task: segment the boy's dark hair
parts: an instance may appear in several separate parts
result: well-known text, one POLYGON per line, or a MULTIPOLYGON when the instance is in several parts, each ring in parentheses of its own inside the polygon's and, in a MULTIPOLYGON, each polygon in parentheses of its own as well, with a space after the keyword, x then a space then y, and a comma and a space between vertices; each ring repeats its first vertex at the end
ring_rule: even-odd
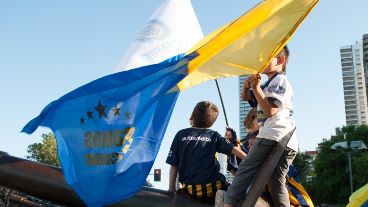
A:
POLYGON ((283 49, 282 49, 278 55, 279 56, 283 56, 281 55, 285 56, 285 60, 286 59, 282 69, 285 74, 286 70, 286 66, 288 62, 290 53, 290 51, 287 45, 285 45, 283 49))
POLYGON ((193 127, 206 128, 208 128, 212 126, 216 120, 219 112, 217 106, 210 102, 206 101, 198 102, 194 109, 191 116, 193 127))
POLYGON ((244 123, 243 123, 246 129, 248 129, 248 130, 252 128, 253 126, 253 120, 256 119, 257 119, 257 110, 256 108, 252 108, 248 113, 244 120, 244 123))
POLYGON ((238 146, 240 144, 240 140, 238 138, 236 133, 232 128, 228 127, 227 126, 226 131, 229 131, 231 133, 232 137, 230 141, 233 145, 238 146))

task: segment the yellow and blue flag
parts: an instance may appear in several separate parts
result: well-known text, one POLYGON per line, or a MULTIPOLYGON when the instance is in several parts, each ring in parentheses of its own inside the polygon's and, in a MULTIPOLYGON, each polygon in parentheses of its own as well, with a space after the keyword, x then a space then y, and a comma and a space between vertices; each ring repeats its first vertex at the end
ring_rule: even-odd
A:
POLYGON ((294 206, 310 207, 314 207, 314 205, 310 197, 305 189, 302 185, 298 177, 297 176, 297 171, 293 165, 292 164, 289 168, 288 175, 287 184, 289 195, 290 203, 294 206))
POLYGON ((367 184, 363 186, 352 194, 349 198, 349 202, 347 206, 348 207, 368 207, 368 182, 367 184))
POLYGON ((180 90, 183 90, 206 81, 221 78, 252 74, 263 71, 269 63, 271 59, 284 47, 298 27, 304 19, 318 2, 318 0, 266 0, 257 5, 248 12, 237 19, 216 30, 204 38, 187 53, 188 54, 195 50, 199 56, 189 63, 188 76, 178 84, 180 90))
POLYGON ((193 57, 187 56, 179 61, 174 58, 162 63, 115 74, 101 78, 83 86, 67 94, 45 107, 41 114, 26 125, 22 131, 30 134, 40 125, 50 127, 54 133, 57 141, 58 155, 66 182, 80 197, 89 206, 100 206, 116 202, 131 197, 141 188, 154 162, 179 92, 176 85, 187 73, 187 63, 193 57))
POLYGON ((88 206, 100 206, 117 202, 128 198, 135 194, 142 186, 154 162, 179 92, 192 86, 216 78, 229 77, 260 72, 265 68, 273 56, 282 49, 296 29, 319 0, 267 0, 259 4, 250 11, 234 21, 217 30, 208 36, 184 56, 180 54, 161 63, 147 66, 132 70, 117 73, 98 79, 78 88, 46 106, 39 116, 29 122, 21 131, 32 134, 39 126, 46 126, 52 129, 56 137, 58 146, 58 154, 66 181, 88 206))

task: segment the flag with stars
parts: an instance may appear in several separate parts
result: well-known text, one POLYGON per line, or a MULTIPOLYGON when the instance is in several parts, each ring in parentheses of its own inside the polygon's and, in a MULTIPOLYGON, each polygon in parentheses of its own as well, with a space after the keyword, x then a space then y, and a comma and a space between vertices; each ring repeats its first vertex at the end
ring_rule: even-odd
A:
POLYGON ((32 120, 24 127, 23 132, 32 133, 38 125, 49 126, 53 131, 57 140, 58 154, 66 181, 88 206, 100 206, 116 202, 131 196, 140 189, 150 171, 158 151, 167 125, 179 92, 175 85, 187 75, 187 63, 194 56, 188 56, 180 60, 165 62, 115 74, 96 80, 73 91, 48 105, 39 116, 32 120))
POLYGON ((88 206, 100 206, 113 203, 131 197, 141 188, 152 166, 158 151, 179 92, 200 83, 217 78, 257 73, 262 71, 274 56, 279 52, 292 36, 296 29, 316 4, 319 0, 270 0, 263 1, 247 13, 207 36, 184 56, 180 54, 161 63, 110 75, 89 83, 67 94, 46 106, 39 116, 29 122, 21 131, 32 134, 38 126, 45 126, 50 127, 56 136, 58 147, 58 154, 66 181, 88 206))

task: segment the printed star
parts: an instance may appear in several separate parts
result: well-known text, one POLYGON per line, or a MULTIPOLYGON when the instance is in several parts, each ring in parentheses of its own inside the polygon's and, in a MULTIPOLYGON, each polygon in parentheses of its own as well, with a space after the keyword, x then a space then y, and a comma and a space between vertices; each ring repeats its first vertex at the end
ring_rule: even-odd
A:
POLYGON ((92 119, 93 117, 93 112, 91 112, 90 109, 87 113, 88 119, 92 119))
POLYGON ((126 118, 130 119, 130 112, 126 111, 125 114, 126 118))
POLYGON ((103 117, 107 117, 106 113, 105 112, 106 106, 102 106, 100 101, 99 99, 98 106, 95 107, 95 110, 99 113, 99 117, 101 118, 103 117))
POLYGON ((84 125, 85 120, 82 116, 80 119, 80 124, 84 125))
POLYGON ((113 109, 115 117, 120 115, 120 109, 122 108, 118 108, 116 105, 113 109))

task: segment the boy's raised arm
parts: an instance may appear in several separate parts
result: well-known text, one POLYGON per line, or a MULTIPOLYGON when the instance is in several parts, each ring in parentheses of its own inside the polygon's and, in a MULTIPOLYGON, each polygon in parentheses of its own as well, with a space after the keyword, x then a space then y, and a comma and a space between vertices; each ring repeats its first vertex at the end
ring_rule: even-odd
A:
POLYGON ((268 117, 270 117, 277 113, 278 107, 273 104, 269 102, 262 90, 260 86, 261 79, 261 75, 258 73, 255 75, 251 76, 251 86, 258 103, 260 106, 264 114, 268 117))
POLYGON ((169 187, 168 191, 175 192, 176 190, 176 185, 175 187, 177 174, 177 169, 176 167, 171 165, 169 175, 169 187))

